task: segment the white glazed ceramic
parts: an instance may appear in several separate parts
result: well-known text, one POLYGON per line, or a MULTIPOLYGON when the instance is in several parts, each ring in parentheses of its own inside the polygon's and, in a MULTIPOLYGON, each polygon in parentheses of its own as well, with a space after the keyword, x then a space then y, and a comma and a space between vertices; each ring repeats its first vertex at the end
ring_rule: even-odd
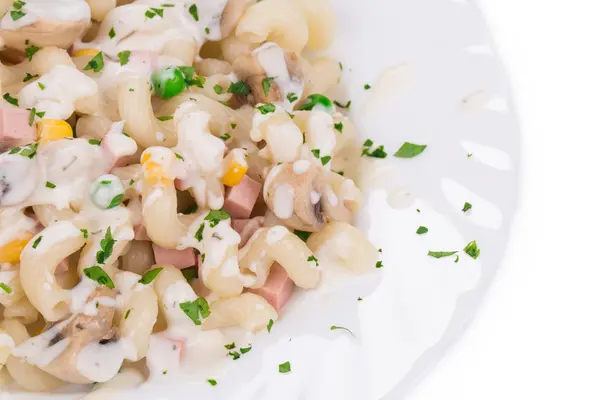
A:
MULTIPOLYGON (((339 34, 331 55, 343 62, 343 91, 334 95, 339 101, 352 100, 351 114, 364 136, 384 145, 390 156, 387 160, 366 160, 360 170, 367 201, 358 224, 382 250, 383 267, 369 276, 326 282, 320 290, 296 295, 272 331, 254 338, 252 351, 230 365, 228 370, 211 376, 179 377, 169 374, 162 383, 148 385, 110 399, 155 400, 209 399, 228 400, 395 400, 405 398, 412 388, 437 363, 470 323, 502 259, 515 207, 518 158, 518 130, 510 105, 509 87, 479 11, 469 1, 447 0, 332 0, 339 22, 339 34), (457 264, 454 257, 437 260, 427 256, 428 250, 462 250, 467 243, 476 238, 482 255, 475 261, 461 251, 457 264), (405 141, 429 145, 425 153, 409 161, 390 157, 405 141), (280 375, 277 365, 290 360, 293 373, 280 375), (353 331, 357 338, 342 330, 330 331, 330 325, 344 326, 353 331), (429 233, 420 237, 415 232, 419 226, 429 227, 429 233), (474 207, 467 215, 461 210, 466 200, 474 207), (206 383, 206 378, 215 378, 220 383, 214 388, 206 383), (367 82, 374 87, 368 92, 363 87, 367 82)), ((5 398, 24 399, 48 398, 17 394, 5 398)), ((50 398, 81 398, 64 394, 50 398)))

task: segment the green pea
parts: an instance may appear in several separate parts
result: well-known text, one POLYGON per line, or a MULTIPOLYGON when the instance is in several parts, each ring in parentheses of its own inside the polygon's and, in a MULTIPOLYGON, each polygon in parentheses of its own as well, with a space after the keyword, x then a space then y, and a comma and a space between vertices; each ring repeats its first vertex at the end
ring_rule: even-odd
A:
POLYGON ((333 113, 333 106, 331 100, 327 97, 321 94, 313 94, 308 97, 303 105, 299 107, 299 110, 306 111, 311 111, 315 107, 320 109, 329 113, 333 113))
POLYGON ((170 66, 152 74, 152 83, 155 93, 163 99, 169 99, 181 93, 185 88, 185 76, 179 68, 172 66, 170 66))

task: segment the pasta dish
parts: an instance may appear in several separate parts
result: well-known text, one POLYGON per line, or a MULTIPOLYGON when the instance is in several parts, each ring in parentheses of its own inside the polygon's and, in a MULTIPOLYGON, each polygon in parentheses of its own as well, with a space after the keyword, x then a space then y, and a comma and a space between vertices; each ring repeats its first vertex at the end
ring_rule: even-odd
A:
MULTIPOLYGON (((317 55, 333 42, 333 13, 329 5, 319 0, 0 0, 0 86, 2 95, 0 117, 0 384, 25 392, 52 392, 67 384, 84 384, 97 391, 126 375, 135 384, 176 372, 188 364, 192 369, 215 363, 217 359, 235 360, 252 348, 231 345, 225 330, 234 327, 253 334, 268 334, 295 291, 317 289, 329 260, 341 261, 350 274, 374 269, 380 253, 351 222, 361 204, 361 194, 354 181, 362 148, 344 105, 327 95, 339 82, 342 66, 338 61, 317 55)), ((214 386, 218 382, 207 373, 206 382, 214 386)), ((279 365, 280 372, 289 372, 289 365, 279 365)))

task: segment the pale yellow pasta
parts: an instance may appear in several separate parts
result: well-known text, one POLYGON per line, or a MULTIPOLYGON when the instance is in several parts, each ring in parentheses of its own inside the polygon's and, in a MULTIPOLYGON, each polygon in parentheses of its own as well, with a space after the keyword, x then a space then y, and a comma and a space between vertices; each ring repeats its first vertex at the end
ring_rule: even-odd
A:
POLYGON ((176 143, 176 138, 175 131, 172 125, 172 121, 162 122, 155 118, 151 102, 151 89, 149 83, 145 78, 137 76, 132 76, 128 81, 120 85, 119 90, 118 105, 121 118, 125 121, 125 131, 141 146, 145 148, 157 145, 171 147, 176 143))
POLYGON ((323 260, 329 259, 337 261, 342 261, 344 267, 355 273, 362 273, 367 272, 372 269, 379 259, 379 253, 376 247, 366 238, 362 232, 355 227, 347 223, 341 222, 330 222, 322 231, 314 233, 310 236, 307 242, 308 247, 323 260))
POLYGON ((330 2, 319 0, 292 0, 301 8, 308 25, 308 39, 307 46, 310 50, 319 51, 325 50, 330 46, 334 39, 335 29, 335 15, 330 2))
MULTIPOLYGON (((194 62, 194 66, 197 73, 202 76, 211 76, 219 74, 226 75, 233 73, 232 65, 225 61, 211 58, 212 59, 205 59, 194 62)), ((2 70, 0 68, 0 75, 2 70)))
POLYGON ((54 276, 57 265, 64 259, 81 248, 86 242, 80 229, 68 221, 60 221, 50 225, 35 237, 43 237, 35 249, 32 246, 34 239, 31 240, 21 255, 20 275, 23 288, 31 304, 38 309, 44 318, 49 321, 57 321, 67 316, 70 310, 69 304, 71 297, 69 291, 62 288, 56 281, 54 276))
POLYGON ((308 260, 313 254, 303 241, 283 226, 276 226, 269 228, 264 228, 257 231, 246 245, 240 251, 240 267, 243 273, 253 275, 256 279, 251 287, 258 288, 263 286, 268 276, 271 267, 274 262, 278 262, 286 271, 293 282, 299 287, 308 289, 316 287, 320 281, 321 273, 315 262, 308 260))
POLYGON ((203 89, 195 89, 203 94, 208 97, 219 102, 227 102, 233 95, 227 91, 232 82, 230 75, 219 74, 215 74, 206 78, 203 89))
POLYGON ((0 328, 0 371, 4 366, 8 358, 11 354, 11 352, 14 346, 14 342, 11 336, 2 328, 0 328))
POLYGON ((14 380, 10 375, 7 369, 8 368, 0 368, 0 388, 4 386, 8 385, 14 382, 14 380))
POLYGON ((38 310, 31 304, 27 297, 22 297, 19 301, 13 304, 9 305, 4 308, 4 319, 14 319, 26 325, 36 322, 40 314, 38 310))
POLYGON ((86 0, 86 1, 90 7, 91 11, 91 16, 93 20, 98 21, 102 21, 109 12, 116 7, 117 0, 86 0))
POLYGON ((141 372, 140 372, 134 368, 123 368, 116 376, 107 382, 96 384, 94 386, 92 392, 84 396, 81 400, 106 400, 109 398, 112 400, 118 400, 125 399, 129 396, 123 393, 124 390, 135 388, 143 383, 145 379, 141 372))
POLYGON ((260 42, 254 43, 250 43, 238 37, 232 35, 226 38, 221 41, 221 51, 223 55, 224 60, 230 64, 233 64, 237 58, 243 55, 251 53, 252 51, 260 45, 260 42))
POLYGON ((301 67, 303 72, 305 85, 303 95, 305 97, 315 93, 324 93, 339 83, 341 72, 339 63, 329 58, 319 58, 311 62, 301 59, 301 67))
POLYGON ((101 140, 108 131, 112 125, 113 121, 107 117, 101 116, 86 115, 78 118, 76 125, 76 130, 78 137, 84 137, 88 138, 101 140))
MULTIPOLYGON (((11 376, 17 384, 29 391, 36 392, 46 392, 55 390, 63 385, 64 382, 19 358, 13 356, 9 356, 6 362, 6 367, 11 376)), ((18 346, 30 337, 24 325, 16 320, 5 320, 0 323, 0 329, 2 329, 11 337, 14 342, 15 346, 18 346)))
POLYGON ((197 297, 194 291, 185 279, 180 270, 170 265, 156 265, 152 268, 163 268, 153 282, 153 287, 157 295, 159 308, 169 327, 180 326, 189 328, 195 326, 188 316, 182 310, 178 304, 190 301, 195 301, 197 297))
POLYGON ((54 47, 44 47, 34 55, 31 61, 27 65, 33 75, 34 74, 44 75, 58 65, 62 65, 75 68, 75 65, 66 50, 54 47))
POLYGON ((185 65, 192 65, 196 54, 196 42, 193 40, 188 40, 184 41, 180 40, 173 40, 165 43, 165 45, 162 50, 162 55, 171 57, 175 59, 180 60, 185 65))
POLYGON ((40 223, 46 227, 52 223, 63 220, 69 220, 73 218, 75 214, 73 210, 66 208, 59 211, 55 206, 49 205, 42 205, 40 206, 33 206, 34 212, 40 223))
POLYGON ((245 293, 239 296, 231 298, 218 300, 210 304, 211 314, 203 324, 203 329, 208 330, 235 326, 239 326, 243 329, 250 332, 255 332, 266 328, 270 320, 277 321, 278 315, 274 308, 262 297, 251 293, 245 293))
POLYGON ((267 41, 273 41, 286 50, 299 53, 304 48, 308 41, 309 33, 307 22, 300 8, 292 2, 284 0, 264 0, 248 8, 246 12, 239 21, 236 31, 236 35, 243 40, 252 43, 261 43, 267 41))
POLYGON ((0 290, 0 304, 4 305, 5 307, 16 303, 23 298, 25 294, 22 287, 20 277, 20 273, 18 265, 2 264, 0 267, 0 282, 5 286, 2 286, 10 289, 10 293, 7 293, 6 290, 0 290))

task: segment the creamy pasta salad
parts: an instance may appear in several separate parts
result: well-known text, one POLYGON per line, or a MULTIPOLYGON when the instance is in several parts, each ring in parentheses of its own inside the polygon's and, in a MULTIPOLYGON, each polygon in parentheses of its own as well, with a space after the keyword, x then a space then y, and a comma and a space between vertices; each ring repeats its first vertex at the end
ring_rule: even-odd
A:
MULTIPOLYGON (((252 333, 269 333, 295 290, 318 288, 327 259, 340 260, 352 274, 374 269, 380 253, 351 222, 361 203, 361 193, 351 178, 363 148, 357 146, 354 126, 342 112, 345 106, 324 95, 339 82, 341 64, 328 58, 304 56, 327 48, 332 41, 333 19, 329 6, 319 0, 0 0, 0 82, 2 97, 0 111, 0 382, 31 391, 51 392, 66 384, 109 383, 128 373, 137 383, 180 370, 187 363, 212 363, 209 353, 233 361, 251 349, 230 343, 223 329, 233 327, 252 333)), ((206 375, 208 384, 218 383, 206 375)))

